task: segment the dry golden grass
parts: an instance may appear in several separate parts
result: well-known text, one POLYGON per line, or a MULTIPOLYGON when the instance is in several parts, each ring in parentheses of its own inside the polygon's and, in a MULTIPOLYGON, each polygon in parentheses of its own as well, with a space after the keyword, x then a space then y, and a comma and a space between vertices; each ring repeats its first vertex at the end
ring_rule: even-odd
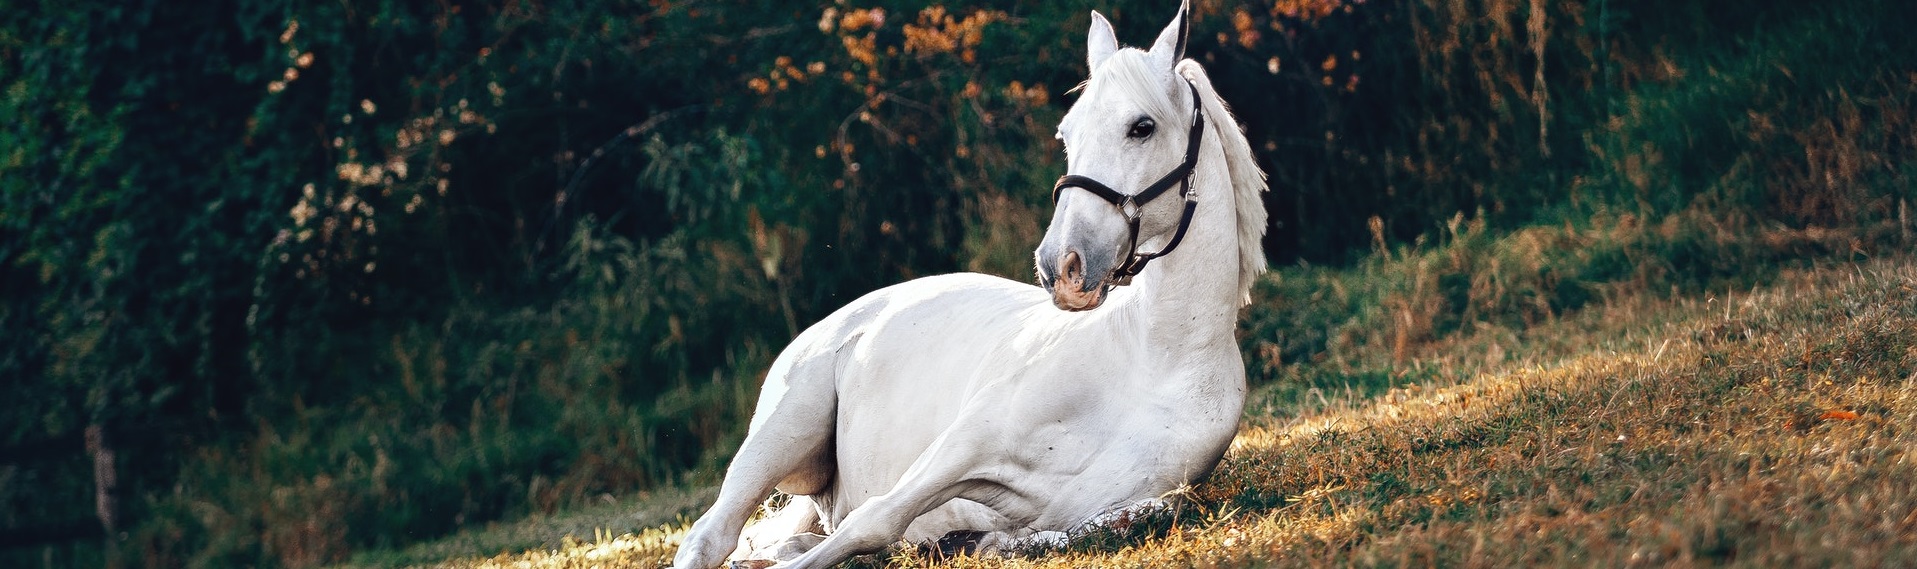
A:
MULTIPOLYGON (((912 547, 855 560, 850 565, 938 566, 962 568, 1327 566, 1331 565, 1568 566, 1743 564, 1762 566, 1896 566, 1917 563, 1917 429, 1917 385, 1917 264, 1896 259, 1785 273, 1770 285, 1742 293, 1670 300, 1622 298, 1499 342, 1543 346, 1516 357, 1482 355, 1488 339, 1467 337, 1426 350, 1437 366, 1474 375, 1450 385, 1413 386, 1289 419, 1251 419, 1215 476, 1193 489, 1181 511, 1138 532, 1142 537, 1094 536, 1061 551, 1014 558, 964 558, 933 562, 912 547)), ((654 567, 666 562, 679 529, 663 528, 548 550, 446 562, 444 567, 654 567)))

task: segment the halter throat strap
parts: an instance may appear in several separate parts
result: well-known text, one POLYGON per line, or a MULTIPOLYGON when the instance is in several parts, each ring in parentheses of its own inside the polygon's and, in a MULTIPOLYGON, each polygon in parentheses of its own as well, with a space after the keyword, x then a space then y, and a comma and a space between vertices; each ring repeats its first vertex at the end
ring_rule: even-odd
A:
POLYGON ((1196 86, 1187 81, 1192 96, 1193 114, 1184 159, 1178 166, 1136 194, 1123 194, 1092 178, 1081 175, 1064 175, 1056 183, 1051 197, 1055 206, 1066 188, 1081 188, 1112 204, 1128 222, 1130 233, 1127 260, 1114 271, 1115 283, 1120 286, 1130 284, 1131 278, 1142 272, 1148 262, 1171 252, 1182 242, 1194 215, 1197 204, 1196 195, 1191 192, 1191 178, 1195 168, 1203 135, 1204 117, 1196 86), (1141 210, 1143 206, 1162 195, 1174 185, 1180 186, 1180 195, 1185 202, 1179 223, 1169 243, 1159 251, 1141 254, 1137 249, 1141 210))

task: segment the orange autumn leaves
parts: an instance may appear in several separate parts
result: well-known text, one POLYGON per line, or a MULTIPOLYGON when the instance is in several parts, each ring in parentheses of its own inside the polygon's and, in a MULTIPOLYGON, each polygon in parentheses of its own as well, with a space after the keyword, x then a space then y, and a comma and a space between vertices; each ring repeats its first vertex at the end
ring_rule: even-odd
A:
MULTIPOLYGON (((882 8, 855 8, 842 11, 837 7, 828 7, 822 13, 817 25, 822 33, 837 34, 847 57, 866 68, 865 80, 872 83, 879 82, 878 68, 881 56, 897 56, 902 51, 922 58, 944 54, 956 54, 966 64, 976 63, 976 47, 983 42, 983 30, 986 25, 1006 18, 1005 12, 994 10, 977 10, 962 18, 956 17, 943 7, 935 5, 921 10, 915 21, 902 26, 903 44, 880 48, 877 30, 885 25, 888 13, 882 8)), ((824 73, 827 66, 824 62, 813 62, 802 68, 793 65, 790 56, 780 56, 769 76, 748 79, 748 87, 758 94, 787 90, 793 81, 804 81, 824 73)), ((848 84, 856 83, 859 76, 848 70, 840 72, 840 78, 848 84)))
POLYGON ((790 56, 779 56, 774 63, 774 68, 767 77, 754 77, 748 81, 748 87, 756 93, 763 94, 773 91, 783 91, 788 89, 793 81, 807 81, 823 73, 826 67, 824 62, 814 61, 801 68, 795 65, 790 56))
MULTIPOLYGON (((979 64, 978 49, 984 41, 986 26, 1011 19, 1001 10, 981 9, 952 10, 938 4, 921 9, 911 21, 900 25, 898 36, 887 36, 880 31, 893 19, 884 8, 847 8, 828 6, 821 13, 816 26, 821 33, 837 36, 847 61, 837 64, 816 61, 802 66, 794 64, 790 56, 780 56, 767 76, 750 77, 747 81, 748 88, 761 95, 787 90, 795 84, 827 73, 828 68, 843 67, 836 74, 844 84, 863 89, 875 102, 884 99, 879 93, 887 82, 881 71, 888 68, 884 60, 908 56, 922 61, 944 56, 955 57, 967 67, 979 64), (887 45, 886 37, 903 39, 897 44, 887 45)), ((1015 81, 1000 91, 1010 100, 1022 106, 1040 106, 1049 103, 1049 93, 1042 84, 1028 85, 1015 81)), ((964 98, 976 98, 982 91, 975 81, 968 80, 963 91, 964 98)))
MULTIPOLYGON (((886 61, 906 60, 933 61, 946 56, 967 67, 979 65, 980 51, 988 25, 1018 21, 1002 10, 934 5, 919 10, 908 20, 879 7, 861 8, 841 5, 823 7, 815 27, 822 33, 837 37, 844 59, 800 66, 781 63, 766 76, 748 78, 747 86, 760 95, 783 91, 800 82, 831 70, 844 84, 864 89, 870 97, 886 89, 888 75, 897 71, 886 61), (897 35, 885 33, 888 25, 896 26, 897 35)), ((1277 38, 1287 37, 1330 18, 1351 14, 1366 0, 1274 0, 1268 4, 1229 8, 1229 28, 1217 32, 1217 42, 1270 57, 1266 68, 1275 75, 1287 67, 1307 75, 1310 80, 1337 91, 1354 92, 1359 85, 1359 70, 1353 64, 1363 56, 1355 50, 1315 56, 1302 66, 1288 66, 1276 54, 1258 53, 1272 49, 1277 38)), ((1022 89, 1007 90, 1008 97, 1023 104, 1045 102, 1022 89)))
MULTIPOLYGON (((1355 5, 1363 4, 1363 0, 1277 0, 1266 11, 1270 19, 1269 28, 1275 31, 1285 31, 1284 21, 1309 24, 1341 12, 1350 13, 1355 5)), ((1249 6, 1239 6, 1232 12, 1232 26, 1236 34, 1236 43, 1246 49, 1254 49, 1263 36, 1249 6)))
POLYGON ((979 10, 958 20, 946 11, 944 7, 935 5, 921 10, 916 23, 903 26, 906 52, 925 56, 956 52, 966 64, 976 63, 976 47, 982 42, 984 25, 1005 19, 1006 13, 995 10, 979 10))
MULTIPOLYGON (((1364 0, 1277 0, 1261 11, 1251 5, 1233 8, 1230 18, 1231 28, 1229 32, 1219 32, 1215 38, 1220 45, 1234 45, 1238 48, 1256 53, 1271 46, 1266 34, 1274 34, 1282 40, 1295 37, 1299 29, 1315 26, 1321 21, 1338 14, 1351 14, 1357 6, 1364 4, 1364 0)), ((1356 91, 1360 81, 1356 68, 1347 64, 1341 76, 1338 72, 1341 62, 1358 62, 1363 54, 1354 50, 1343 53, 1333 53, 1303 68, 1303 73, 1314 78, 1324 87, 1336 89, 1348 93, 1356 91)), ((1275 75, 1286 69, 1285 62, 1278 55, 1272 54, 1265 63, 1267 71, 1275 75)))
MULTIPOLYGON (((904 37, 903 52, 923 57, 955 52, 966 63, 976 63, 976 48, 983 40, 983 28, 990 23, 1007 19, 1006 12, 986 9, 977 10, 958 18, 943 6, 936 5, 921 9, 914 22, 905 24, 901 30, 904 37)), ((855 8, 842 11, 836 7, 828 7, 822 13, 817 26, 822 33, 838 33, 847 53, 853 60, 870 67, 877 65, 881 52, 878 46, 876 30, 886 25, 887 13, 883 8, 855 8)), ((897 55, 902 46, 889 46, 882 52, 886 55, 897 55)))

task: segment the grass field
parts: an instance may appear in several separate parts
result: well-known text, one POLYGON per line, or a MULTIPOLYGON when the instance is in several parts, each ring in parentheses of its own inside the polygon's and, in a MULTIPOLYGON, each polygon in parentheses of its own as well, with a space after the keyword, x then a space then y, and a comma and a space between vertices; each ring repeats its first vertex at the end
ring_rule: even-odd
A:
MULTIPOLYGON (((1917 263, 1902 258, 1836 262, 1782 271, 1750 288, 1697 294, 1620 294, 1522 329, 1482 325, 1408 352, 1389 341, 1370 348, 1384 369, 1346 369, 1359 385, 1303 389, 1281 380, 1260 389, 1235 444, 1214 476, 1191 490, 1180 510, 1119 531, 1081 537, 1066 549, 1016 557, 931 560, 910 546, 853 560, 850 566, 1041 567, 1201 567, 1373 565, 1520 566, 1605 566, 1731 564, 1763 566, 1896 566, 1917 563, 1917 428, 1917 385, 1917 263)), ((689 490, 647 503, 616 504, 603 511, 507 525, 359 562, 374 565, 422 563, 451 567, 654 567, 666 563, 686 514, 705 494, 689 490)))

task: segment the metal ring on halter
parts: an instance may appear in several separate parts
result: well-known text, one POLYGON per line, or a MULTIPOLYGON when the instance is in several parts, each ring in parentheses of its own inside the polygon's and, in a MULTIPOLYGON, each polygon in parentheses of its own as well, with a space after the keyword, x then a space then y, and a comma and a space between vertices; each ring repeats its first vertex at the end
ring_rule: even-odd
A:
POLYGON ((1128 222, 1130 233, 1127 258, 1113 273, 1114 286, 1129 285, 1132 277, 1140 273, 1149 261, 1168 254, 1182 242, 1196 209, 1196 195, 1191 192, 1191 181, 1203 135, 1204 116, 1196 87, 1188 81, 1193 103, 1193 118, 1184 159, 1181 164, 1144 189, 1134 194, 1121 193, 1087 176, 1077 175, 1062 176, 1055 185, 1052 196, 1054 204, 1058 203, 1062 191, 1067 188, 1081 188, 1112 204, 1128 222), (1170 242, 1158 252, 1142 253, 1137 251, 1141 208, 1175 184, 1180 186, 1180 194, 1185 203, 1179 223, 1170 242))

